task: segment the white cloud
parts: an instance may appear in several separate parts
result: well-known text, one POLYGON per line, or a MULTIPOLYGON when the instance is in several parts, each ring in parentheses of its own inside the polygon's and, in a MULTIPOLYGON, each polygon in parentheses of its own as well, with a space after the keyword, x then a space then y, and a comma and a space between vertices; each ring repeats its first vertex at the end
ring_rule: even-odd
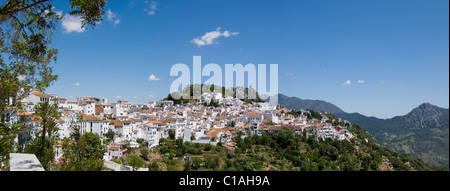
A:
POLYGON ((114 13, 109 9, 106 13, 107 20, 108 20, 114 24, 114 26, 118 25, 119 24, 121 20, 120 19, 116 19, 117 15, 118 14, 114 13))
POLYGON ((154 12, 158 9, 159 3, 158 3, 154 1, 150 3, 147 1, 146 1, 143 3, 150 4, 149 8, 145 8, 144 11, 145 13, 146 11, 148 16, 153 15, 155 15, 156 12, 154 12))
POLYGON ((155 98, 155 96, 151 94, 147 96, 150 98, 155 98))
POLYGON ((206 32, 203 36, 196 38, 192 39, 191 42, 192 43, 196 44, 199 47, 206 45, 216 44, 219 43, 215 40, 218 38, 222 36, 227 38, 228 37, 232 36, 237 35, 240 33, 238 32, 231 32, 227 30, 223 32, 219 31, 222 29, 219 27, 214 31, 206 32))
POLYGON ((62 24, 63 28, 65 31, 62 31, 65 33, 78 32, 80 33, 85 31, 85 29, 86 28, 82 27, 81 17, 79 16, 73 16, 69 14, 65 14, 62 20, 62 24))
POLYGON ((114 26, 118 25, 119 24, 121 20, 119 19, 115 19, 117 20, 114 20, 113 24, 114 22, 114 26))
POLYGON ((138 97, 139 96, 134 96, 133 99, 137 99, 138 97))
POLYGON ((109 9, 106 13, 107 19, 112 21, 112 19, 114 19, 117 15, 114 13, 109 9))
POLYGON ((361 84, 365 83, 365 81, 363 80, 358 80, 357 82, 361 84))
POLYGON ((117 99, 123 98, 121 96, 117 95, 113 97, 117 99))
POLYGON ((236 32, 230 33, 230 31, 225 31, 221 34, 225 37, 227 37, 239 34, 239 32, 236 32))
POLYGON ((77 82, 78 83, 71 84, 71 86, 80 86, 81 84, 77 82))
POLYGON ((293 78, 296 78, 299 77, 294 74, 290 72, 288 72, 287 71, 286 76, 293 78))
POLYGON ((351 82, 352 81, 348 80, 340 85, 345 86, 352 84, 351 83, 351 82))
POLYGON ((160 79, 156 77, 156 76, 152 74, 152 75, 149 76, 148 81, 159 81, 160 79))

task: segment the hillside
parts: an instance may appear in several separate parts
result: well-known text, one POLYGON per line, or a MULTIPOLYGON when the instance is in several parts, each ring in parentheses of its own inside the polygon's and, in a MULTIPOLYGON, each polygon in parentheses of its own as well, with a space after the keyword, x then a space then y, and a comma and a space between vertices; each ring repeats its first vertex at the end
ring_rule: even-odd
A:
MULTIPOLYGON (((281 94, 279 94, 274 96, 278 96, 278 102, 280 105, 289 109, 297 109, 295 110, 304 109, 308 109, 316 111, 324 111, 326 112, 335 114, 336 113, 343 113, 345 112, 336 106, 328 102, 320 100, 316 100, 302 99, 295 97, 289 97, 285 95, 281 94)), ((266 99, 266 101, 268 100, 270 99, 266 99)))
POLYGON ((380 119, 373 117, 369 117, 356 113, 346 114, 348 113, 340 113, 335 115, 337 116, 359 124, 366 130, 373 135, 380 144, 386 147, 402 153, 406 153, 410 156, 418 157, 431 164, 438 165, 449 166, 449 120, 448 109, 439 108, 430 104, 422 104, 406 115, 402 116, 398 116, 390 119, 380 119))
POLYGON ((404 116, 399 116, 389 119, 381 119, 374 117, 368 117, 358 113, 347 113, 331 103, 319 100, 303 100, 299 98, 286 96, 279 93, 279 101, 280 105, 289 109, 310 109, 320 111, 324 111, 357 124, 374 136, 379 144, 398 152, 420 158, 432 165, 438 165, 449 166, 449 110, 435 106, 431 104, 427 103, 422 104, 404 116))
POLYGON ((195 103, 199 100, 193 99, 193 95, 202 95, 203 89, 209 87, 209 91, 213 94, 215 90, 221 90, 219 91, 222 95, 222 97, 229 95, 233 95, 233 97, 244 98, 240 100, 248 103, 259 102, 265 101, 261 99, 259 94, 254 88, 250 87, 251 88, 245 87, 238 87, 234 88, 234 87, 227 88, 211 84, 192 84, 190 85, 186 85, 181 92, 173 92, 169 93, 167 97, 162 100, 169 100, 174 101, 175 104, 190 103, 195 103), (183 97, 182 92, 189 92, 188 97, 183 97), (248 99, 248 95, 256 95, 255 99, 248 99), (182 99, 174 99, 172 96, 174 95, 178 96, 182 99))
MULTIPOLYGON (((158 166, 160 170, 191 171, 189 170, 209 171, 213 170, 230 171, 327 171, 386 171, 445 170, 445 169, 433 167, 427 164, 420 159, 406 156, 385 148, 378 145, 370 134, 355 124, 347 124, 347 128, 356 136, 349 140, 340 141, 333 139, 322 140, 318 141, 313 137, 294 136, 292 131, 288 129, 274 135, 263 134, 262 136, 254 135, 241 138, 238 136, 233 139, 236 147, 213 146, 206 144, 192 144, 188 142, 184 142, 180 139, 176 140, 163 140, 163 144, 157 147, 159 154, 158 166)), ((334 116, 328 115, 333 120, 334 116)))

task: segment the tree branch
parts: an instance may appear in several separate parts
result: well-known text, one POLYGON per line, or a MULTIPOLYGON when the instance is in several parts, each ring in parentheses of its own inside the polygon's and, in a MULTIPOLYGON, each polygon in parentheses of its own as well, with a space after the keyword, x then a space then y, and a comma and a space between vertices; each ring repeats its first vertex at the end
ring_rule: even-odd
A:
POLYGON ((40 0, 36 2, 26 6, 20 8, 14 9, 13 9, 10 7, 8 5, 10 1, 8 1, 8 2, 4 8, 8 8, 6 9, 0 9, 0 15, 9 15, 17 12, 22 11, 35 6, 41 4, 45 2, 54 1, 52 0, 40 0))

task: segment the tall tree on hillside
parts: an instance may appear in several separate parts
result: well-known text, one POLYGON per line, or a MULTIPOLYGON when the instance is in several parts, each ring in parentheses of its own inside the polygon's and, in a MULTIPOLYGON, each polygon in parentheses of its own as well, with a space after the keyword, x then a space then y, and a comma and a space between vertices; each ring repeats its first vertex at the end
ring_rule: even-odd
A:
POLYGON ((58 104, 55 100, 52 104, 48 101, 44 101, 46 102, 41 102, 36 105, 35 107, 35 111, 34 116, 38 117, 39 118, 42 129, 42 136, 41 138, 42 142, 40 153, 39 155, 43 155, 46 143, 45 140, 47 135, 49 138, 56 129, 57 123, 57 121, 61 114, 58 110, 58 104))
POLYGON ((82 133, 80 128, 81 115, 79 119, 75 119, 70 123, 70 127, 72 131, 70 137, 63 139, 62 143, 63 151, 62 162, 60 166, 60 170, 65 171, 100 171, 103 166, 103 156, 106 151, 105 147, 102 143, 98 134, 90 132, 82 133))
MULTIPOLYGON (((6 0, 0 7, 0 118, 0 162, 5 162, 9 156, 13 149, 13 140, 16 138, 19 127, 9 124, 9 119, 12 114, 21 108, 21 100, 29 94, 33 88, 42 91, 59 77, 53 73, 53 68, 50 64, 57 61, 57 57, 58 49, 51 47, 51 37, 54 32, 56 24, 61 20, 63 16, 57 13, 53 6, 53 0, 6 0)), ((104 13, 104 6, 107 0, 68 0, 71 7, 70 15, 76 15, 80 16, 83 28, 87 25, 95 26, 97 22, 101 21, 104 13)))
POLYGON ((40 123, 42 129, 41 133, 36 136, 31 142, 25 150, 25 152, 30 153, 35 153, 41 163, 46 170, 50 170, 54 160, 55 154, 54 148, 58 139, 57 127, 58 123, 57 121, 61 113, 58 110, 58 105, 56 101, 52 102, 47 101, 39 103, 35 106, 35 112, 33 115, 40 123))

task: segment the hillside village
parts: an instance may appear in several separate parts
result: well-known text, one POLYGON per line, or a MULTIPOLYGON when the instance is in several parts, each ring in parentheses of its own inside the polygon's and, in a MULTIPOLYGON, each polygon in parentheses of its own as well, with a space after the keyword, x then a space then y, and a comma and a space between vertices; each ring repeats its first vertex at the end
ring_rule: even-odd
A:
MULTIPOLYGON (((168 139, 171 133, 177 139, 182 139, 186 142, 215 145, 220 144, 231 149, 235 144, 231 139, 236 136, 260 135, 265 133, 270 134, 277 133, 285 129, 291 129, 297 136, 313 136, 317 139, 323 139, 330 138, 340 140, 348 140, 354 136, 348 131, 346 126, 333 126, 329 119, 323 113, 320 119, 309 119, 304 113, 310 111, 302 111, 302 114, 296 117, 288 113, 289 109, 272 106, 265 102, 249 104, 236 98, 224 97, 219 93, 212 94, 204 93, 201 98, 208 104, 212 101, 219 104, 219 107, 205 106, 201 103, 189 103, 181 105, 169 100, 154 101, 144 104, 132 104, 126 100, 119 100, 115 103, 109 103, 107 99, 79 96, 76 101, 71 101, 61 97, 37 91, 33 91, 29 96, 22 100, 23 109, 15 112, 11 115, 10 125, 21 117, 26 117, 28 122, 27 126, 30 133, 18 137, 18 139, 30 140, 36 132, 40 131, 39 121, 34 115, 34 106, 40 102, 52 100, 57 100, 60 113, 58 132, 61 139, 70 136, 71 130, 70 125, 73 120, 79 118, 80 133, 91 132, 98 134, 103 141, 107 139, 106 134, 111 131, 115 133, 113 140, 106 142, 108 148, 103 157, 105 161, 118 160, 122 158, 129 147, 136 148, 142 146, 138 142, 146 141, 149 148, 158 146, 161 138, 168 139), (245 132, 243 135, 237 132, 245 132)), ((57 151, 56 162, 61 160, 62 153, 57 151)), ((61 151, 60 144, 55 149, 61 151)), ((339 122, 349 123, 338 118, 339 122)))

